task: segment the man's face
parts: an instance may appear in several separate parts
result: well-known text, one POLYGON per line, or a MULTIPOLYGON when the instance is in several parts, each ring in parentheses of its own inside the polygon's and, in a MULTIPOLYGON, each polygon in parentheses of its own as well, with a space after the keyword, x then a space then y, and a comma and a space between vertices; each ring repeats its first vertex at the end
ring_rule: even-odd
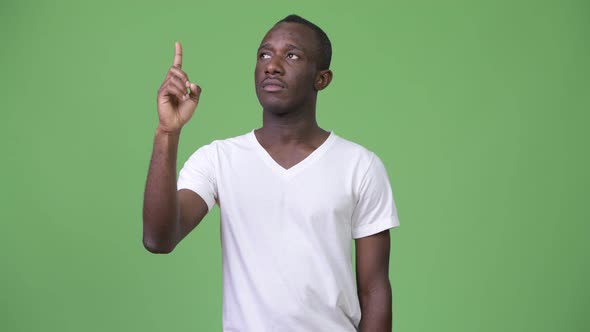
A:
POLYGON ((297 23, 289 23, 283 22, 272 28, 265 36, 258 51, 255 72, 256 95, 264 109, 268 109, 274 113, 283 113, 294 108, 304 107, 308 103, 312 103, 317 93, 314 87, 314 82, 317 71, 316 58, 318 53, 317 38, 314 31, 304 25, 297 23))

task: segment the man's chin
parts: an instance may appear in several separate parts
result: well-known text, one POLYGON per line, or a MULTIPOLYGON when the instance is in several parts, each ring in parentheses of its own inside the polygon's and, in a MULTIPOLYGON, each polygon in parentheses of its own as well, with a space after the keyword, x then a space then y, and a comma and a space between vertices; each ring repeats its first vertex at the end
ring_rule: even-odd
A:
POLYGON ((266 97, 264 101, 259 99, 259 101, 262 107, 265 112, 269 112, 273 114, 280 115, 288 113, 290 109, 294 108, 288 104, 285 100, 282 100, 278 98, 272 98, 275 100, 269 100, 266 97))
POLYGON ((274 115, 281 116, 285 115, 289 113, 289 108, 281 107, 274 105, 276 106, 270 106, 266 105, 268 106, 263 106, 264 113, 265 111, 274 115))

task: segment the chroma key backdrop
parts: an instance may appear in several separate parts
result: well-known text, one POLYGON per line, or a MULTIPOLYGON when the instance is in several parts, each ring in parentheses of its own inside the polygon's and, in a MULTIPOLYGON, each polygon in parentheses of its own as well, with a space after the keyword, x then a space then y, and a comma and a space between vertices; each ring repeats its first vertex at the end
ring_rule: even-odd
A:
POLYGON ((264 34, 275 22, 292 13, 298 14, 321 26, 333 41, 333 83, 319 95, 318 124, 377 153, 386 165, 397 204, 401 226, 391 231, 390 277, 393 293, 393 327, 396 332, 450 331, 578 332, 590 330, 590 215, 589 211, 590 1, 542 1, 524 0, 476 1, 256 1, 27 1, 5 0, 0 3, 1 200, 0 217, 0 332, 221 331, 222 280, 218 206, 168 255, 151 255, 142 245, 142 198, 157 120, 156 93, 173 61, 175 40, 183 43, 183 69, 203 90, 197 111, 182 133, 178 157, 179 168, 197 148, 214 140, 240 135, 260 126, 262 119, 254 88, 255 53, 264 34))

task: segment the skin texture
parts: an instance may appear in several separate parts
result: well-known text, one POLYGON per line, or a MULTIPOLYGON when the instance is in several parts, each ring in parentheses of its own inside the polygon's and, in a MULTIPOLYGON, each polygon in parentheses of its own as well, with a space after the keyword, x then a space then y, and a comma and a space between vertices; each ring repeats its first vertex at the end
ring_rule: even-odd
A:
MULTIPOLYGON (((303 24, 282 22, 276 25, 265 35, 258 50, 255 71, 255 91, 263 110, 263 126, 254 131, 256 138, 278 164, 287 169, 302 161, 328 138, 329 132, 319 127, 316 120, 317 93, 329 85, 333 76, 331 70, 318 68, 318 39, 313 30, 303 24)), ((198 225, 208 211, 205 201, 197 194, 189 190, 176 190, 176 162, 178 145, 181 129, 193 117, 202 89, 190 81, 186 73, 182 71, 182 46, 177 42, 174 61, 165 78, 157 96, 159 122, 154 139, 154 146, 145 188, 143 216, 143 242, 146 249, 153 253, 170 253, 180 241, 198 225)), ((391 331, 391 290, 388 274, 390 243, 389 230, 356 240, 356 271, 358 292, 362 315, 359 331, 364 332, 391 331)))

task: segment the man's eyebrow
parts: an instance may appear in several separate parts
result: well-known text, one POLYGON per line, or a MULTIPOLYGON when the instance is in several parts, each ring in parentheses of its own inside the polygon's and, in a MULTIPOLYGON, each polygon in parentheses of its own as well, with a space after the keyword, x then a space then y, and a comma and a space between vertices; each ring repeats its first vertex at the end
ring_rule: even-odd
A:
POLYGON ((262 44, 258 49, 259 50, 266 48, 270 48, 270 44, 268 43, 264 43, 266 44, 262 44))
MULTIPOLYGON (((304 50, 300 47, 297 46, 293 44, 286 44, 286 48, 290 50, 291 49, 295 49, 303 52, 304 50)), ((258 49, 258 50, 265 49, 272 49, 272 47, 270 43, 263 43, 258 49)))
POLYGON ((294 49, 302 51, 304 51, 303 49, 295 45, 291 44, 287 44, 287 49, 294 49))

